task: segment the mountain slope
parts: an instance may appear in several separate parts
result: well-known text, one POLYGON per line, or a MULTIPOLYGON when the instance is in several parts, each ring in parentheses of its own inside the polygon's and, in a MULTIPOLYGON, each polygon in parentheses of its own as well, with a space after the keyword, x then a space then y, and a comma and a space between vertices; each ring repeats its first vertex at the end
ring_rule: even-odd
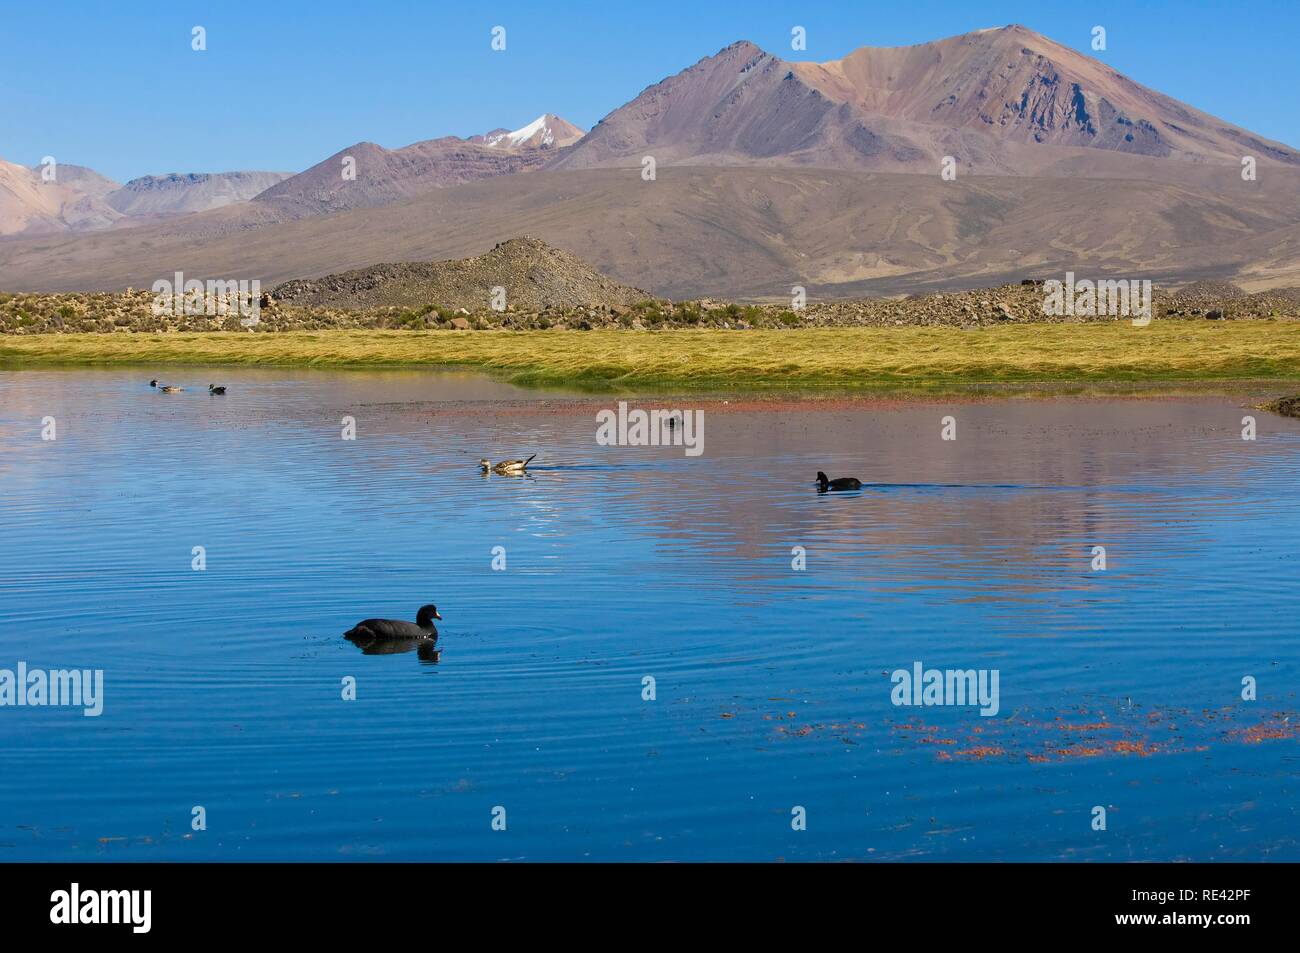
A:
POLYGON ((787 295, 799 283, 815 298, 987 285, 1020 278, 1063 276, 1068 269, 1086 277, 1149 278, 1159 283, 1206 278, 1234 280, 1252 289, 1299 284, 1300 173, 1282 169, 1257 183, 1244 183, 1231 167, 1190 166, 1187 184, 1142 180, 988 176, 947 183, 934 174, 889 174, 810 169, 669 167, 647 184, 634 169, 540 171, 437 190, 407 202, 331 215, 195 237, 196 225, 234 214, 232 209, 106 234, 0 243, 0 287, 8 291, 143 288, 177 268, 200 278, 260 278, 265 289, 280 281, 367 267, 375 262, 425 261, 478 254, 485 245, 527 233, 575 254, 622 283, 674 298, 707 295, 744 298, 787 295))
POLYGON ((823 94, 878 116, 955 128, 989 130, 1003 140, 1098 148, 1156 156, 1238 162, 1243 154, 1300 165, 1300 153, 1233 126, 1136 83, 1102 63, 1016 24, 910 47, 858 49, 837 62, 794 64, 794 73, 823 94))
POLYGON ((289 218, 377 206, 415 197, 437 188, 535 169, 546 161, 547 154, 539 150, 504 150, 450 136, 417 143, 392 151, 372 143, 360 143, 343 150, 303 172, 273 186, 254 198, 254 202, 277 206, 279 213, 289 218), (344 178, 343 172, 346 159, 354 160, 355 179, 344 178))
POLYGON ((207 210, 250 199, 292 174, 280 172, 236 171, 237 172, 173 174, 136 178, 104 197, 107 203, 121 213, 134 216, 176 215, 207 210))
POLYGON ((558 148, 570 145, 582 138, 585 133, 578 127, 558 116, 549 113, 544 114, 518 130, 511 131, 498 130, 473 139, 497 148, 558 148))
POLYGON ((102 199, 116 184, 90 169, 71 165, 57 165, 55 181, 44 181, 39 168, 34 169, 0 160, 0 236, 59 234, 68 231, 109 227, 122 217, 102 199))
MULTIPOLYGON (((67 164, 60 164, 57 168, 57 180, 81 194, 98 199, 104 199, 112 193, 122 188, 121 184, 87 167, 67 164)), ((37 166, 31 170, 39 175, 41 167, 37 166)))
POLYGON ((1017 25, 907 47, 859 49, 841 60, 824 63, 789 63, 742 41, 653 86, 606 117, 553 167, 582 168, 631 164, 650 154, 660 161, 699 164, 792 164, 905 171, 935 170, 943 155, 956 156, 967 171, 1031 175, 1065 156, 1057 147, 1235 164, 1244 154, 1255 155, 1261 162, 1300 165, 1300 152, 1227 124, 1129 80, 1103 64, 1017 25))
POLYGON ((159 218, 207 210, 245 201, 285 177, 288 173, 258 172, 148 176, 121 185, 91 169, 69 164, 57 165, 55 182, 43 181, 40 167, 28 168, 0 160, 0 236, 25 236, 101 230, 153 221, 159 218))
POLYGON ((457 260, 384 264, 309 280, 293 280, 275 288, 271 296, 278 302, 313 307, 363 309, 388 306, 417 307, 430 304, 473 311, 488 309, 495 287, 505 288, 505 306, 519 310, 635 303, 648 297, 646 292, 623 285, 599 273, 577 257, 536 239, 524 237, 504 241, 483 255, 457 260))
POLYGON ((790 65, 748 42, 739 42, 644 91, 631 102, 610 114, 567 154, 552 164, 556 168, 582 168, 639 163, 643 155, 653 155, 657 162, 731 163, 752 160, 773 160, 840 167, 895 165, 916 161, 926 155, 908 137, 870 129, 854 109, 830 99, 795 75, 790 65))
POLYGON ((279 217, 291 219, 357 208, 374 207, 415 197, 433 189, 541 168, 557 152, 583 136, 582 130, 549 112, 517 131, 499 130, 465 139, 453 136, 419 142, 393 151, 369 142, 358 143, 341 151, 301 173, 275 185, 256 197, 258 203, 276 206, 279 217), (345 160, 350 159, 355 178, 344 178, 345 160))

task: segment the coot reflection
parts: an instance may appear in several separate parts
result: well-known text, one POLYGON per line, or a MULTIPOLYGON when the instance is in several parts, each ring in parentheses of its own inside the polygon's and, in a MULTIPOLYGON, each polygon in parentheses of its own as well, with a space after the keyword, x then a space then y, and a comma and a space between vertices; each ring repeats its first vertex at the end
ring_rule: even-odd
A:
POLYGON ((436 664, 440 661, 441 651, 437 646, 437 637, 405 638, 383 638, 362 634, 357 636, 350 633, 345 635, 346 639, 356 645, 364 655, 383 655, 398 654, 416 651, 420 661, 436 664))

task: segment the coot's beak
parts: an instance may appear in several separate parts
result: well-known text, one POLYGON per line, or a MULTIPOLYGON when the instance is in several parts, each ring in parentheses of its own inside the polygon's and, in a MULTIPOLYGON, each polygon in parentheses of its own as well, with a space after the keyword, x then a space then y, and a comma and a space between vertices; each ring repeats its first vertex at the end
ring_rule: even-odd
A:
POLYGON ((438 613, 436 609, 435 608, 434 614, 434 618, 441 621, 443 617, 438 613))

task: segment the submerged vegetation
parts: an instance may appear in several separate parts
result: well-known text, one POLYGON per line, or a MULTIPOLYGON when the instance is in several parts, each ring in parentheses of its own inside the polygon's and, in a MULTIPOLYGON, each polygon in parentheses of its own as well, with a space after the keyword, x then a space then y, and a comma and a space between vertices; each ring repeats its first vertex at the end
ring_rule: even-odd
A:
POLYGON ((691 388, 806 387, 884 388, 949 383, 1145 382, 1250 379, 1300 380, 1300 322, 1263 320, 1223 322, 1164 320, 1139 329, 1126 322, 1062 324, 1006 324, 966 329, 922 327, 755 330, 679 329, 636 333, 608 330, 545 333, 337 330, 260 333, 151 333, 18 335, 0 337, 0 361, 7 365, 188 364, 351 366, 460 366, 490 370, 518 383, 596 386, 671 386, 691 388))

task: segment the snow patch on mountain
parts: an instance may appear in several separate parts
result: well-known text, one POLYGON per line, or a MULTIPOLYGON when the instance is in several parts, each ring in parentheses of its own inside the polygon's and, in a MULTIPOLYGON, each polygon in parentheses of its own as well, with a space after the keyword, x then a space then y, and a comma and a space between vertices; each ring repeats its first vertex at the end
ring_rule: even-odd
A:
POLYGON ((494 146, 504 141, 508 147, 516 148, 535 136, 542 132, 541 144, 552 145, 554 141, 554 135, 547 125, 547 116, 543 115, 523 127, 503 135, 494 136, 488 139, 488 144, 494 146))
POLYGON ((482 141, 490 147, 511 148, 549 148, 566 145, 575 141, 583 135, 582 130, 563 119, 552 114, 544 114, 522 127, 513 131, 487 134, 482 141))

